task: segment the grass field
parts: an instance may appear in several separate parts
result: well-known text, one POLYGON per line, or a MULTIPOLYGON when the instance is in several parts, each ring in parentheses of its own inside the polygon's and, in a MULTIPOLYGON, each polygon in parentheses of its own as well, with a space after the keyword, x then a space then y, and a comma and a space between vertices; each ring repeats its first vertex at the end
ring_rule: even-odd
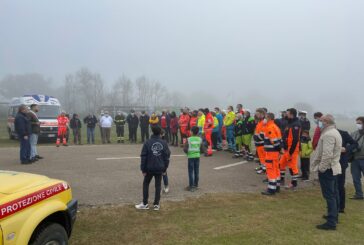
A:
MULTIPOLYGON (((325 212, 326 205, 322 197, 318 186, 309 189, 292 192, 284 192, 274 197, 266 197, 259 194, 211 194, 195 199, 191 199, 181 202, 173 202, 163 203, 159 212, 150 210, 146 211, 135 210, 133 206, 106 206, 93 208, 87 207, 81 207, 78 216, 71 244, 187 244, 336 244, 364 244, 363 236, 364 232, 364 202, 348 200, 346 213, 341 215, 337 231, 321 231, 316 229, 315 225, 323 223, 322 216, 325 212)), ((352 193, 351 187, 348 193, 352 193)))

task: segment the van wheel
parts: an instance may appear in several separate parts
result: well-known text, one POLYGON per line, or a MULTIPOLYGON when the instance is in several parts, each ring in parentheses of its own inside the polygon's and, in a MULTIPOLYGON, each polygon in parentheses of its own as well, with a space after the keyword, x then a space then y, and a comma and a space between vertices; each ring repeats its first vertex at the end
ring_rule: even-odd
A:
POLYGON ((55 223, 48 223, 44 225, 39 229, 37 229, 36 234, 35 233, 33 237, 34 237, 33 241, 30 242, 31 245, 68 245, 68 236, 66 231, 62 225, 55 223))

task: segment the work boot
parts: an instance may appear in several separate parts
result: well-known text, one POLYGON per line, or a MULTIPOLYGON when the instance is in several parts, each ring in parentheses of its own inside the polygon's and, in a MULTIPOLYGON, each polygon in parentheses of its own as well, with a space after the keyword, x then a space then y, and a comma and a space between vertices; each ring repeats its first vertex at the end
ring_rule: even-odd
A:
POLYGON ((336 230, 336 226, 329 225, 328 223, 323 223, 325 224, 317 225, 316 227, 317 229, 324 230, 336 230))
POLYGON ((260 193, 263 195, 272 196, 276 194, 273 192, 271 192, 267 190, 263 191, 260 193))

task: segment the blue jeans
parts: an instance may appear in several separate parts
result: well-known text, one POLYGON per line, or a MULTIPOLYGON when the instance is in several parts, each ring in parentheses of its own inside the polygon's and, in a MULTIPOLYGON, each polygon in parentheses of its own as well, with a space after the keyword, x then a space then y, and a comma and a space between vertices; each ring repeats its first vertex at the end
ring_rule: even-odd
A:
POLYGON ((319 175, 318 173, 321 188, 322 194, 325 199, 327 203, 327 213, 328 217, 327 221, 328 225, 332 226, 336 226, 336 222, 338 221, 339 197, 337 181, 337 176, 333 175, 332 169, 328 169, 323 173, 319 172, 319 175))
POLYGON ((222 128, 219 128, 217 136, 217 142, 218 148, 222 148, 222 128))
POLYGON ((94 131, 95 133, 95 128, 93 128, 87 127, 87 143, 90 144, 92 140, 92 144, 96 143, 95 142, 95 135, 94 131))
POLYGON ((226 131, 228 146, 229 149, 235 150, 235 144, 234 129, 234 125, 232 125, 227 127, 226 126, 226 131))
POLYGON ((361 180, 362 175, 364 175, 364 160, 354 160, 351 164, 351 172, 355 189, 355 196, 359 197, 363 197, 362 185, 361 180))
POLYGON ((163 181, 164 186, 168 186, 169 182, 168 175, 166 171, 165 175, 162 175, 163 181))
POLYGON ((20 140, 20 158, 21 162, 29 161, 30 159, 30 142, 29 137, 26 141, 23 136, 22 138, 18 139, 20 140))
POLYGON ((189 187, 198 187, 199 177, 199 168, 200 158, 189 158, 188 161, 188 169, 189 183, 189 187))
POLYGON ((29 142, 30 140, 30 149, 31 147, 30 153, 30 157, 31 159, 38 155, 37 149, 38 135, 36 134, 31 134, 30 137, 29 142))

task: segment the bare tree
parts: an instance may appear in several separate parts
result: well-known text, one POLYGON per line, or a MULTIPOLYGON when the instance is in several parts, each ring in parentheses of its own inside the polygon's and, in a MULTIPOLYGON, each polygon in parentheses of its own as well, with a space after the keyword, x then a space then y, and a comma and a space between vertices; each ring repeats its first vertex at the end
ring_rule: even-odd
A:
POLYGON ((132 95, 133 97, 133 84, 129 78, 125 75, 123 74, 121 78, 120 78, 114 83, 113 88, 112 96, 114 101, 117 102, 121 102, 123 106, 129 106, 133 104, 132 95))

